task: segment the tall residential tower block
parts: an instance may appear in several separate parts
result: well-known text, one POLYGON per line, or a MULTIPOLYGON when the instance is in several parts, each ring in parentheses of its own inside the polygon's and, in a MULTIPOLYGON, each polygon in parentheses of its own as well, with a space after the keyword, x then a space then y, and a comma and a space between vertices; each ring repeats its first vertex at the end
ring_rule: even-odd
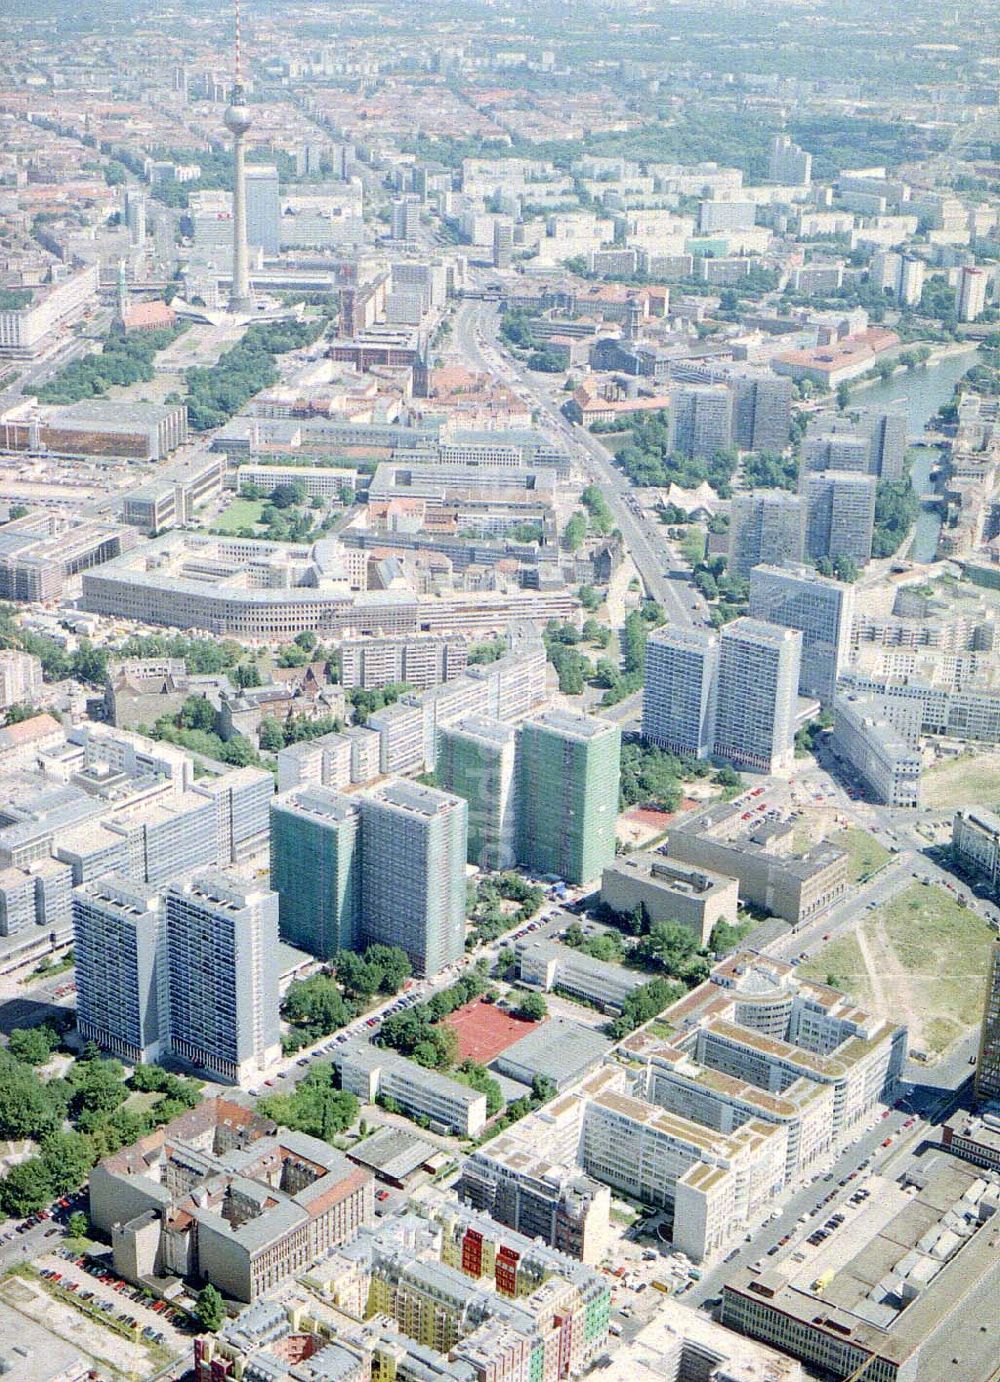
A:
POLYGON ((557 876, 574 885, 600 878, 603 868, 614 859, 620 773, 621 728, 608 721, 556 709, 527 720, 521 728, 521 749, 518 773, 518 860, 535 874, 557 876))

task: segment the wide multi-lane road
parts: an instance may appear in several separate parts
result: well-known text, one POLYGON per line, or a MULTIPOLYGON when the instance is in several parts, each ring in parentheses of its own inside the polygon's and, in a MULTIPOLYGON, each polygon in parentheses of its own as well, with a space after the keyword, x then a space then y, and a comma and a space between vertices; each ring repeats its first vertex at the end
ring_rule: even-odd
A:
POLYGON ((453 351, 464 362, 500 378, 528 401, 536 412, 539 426, 549 435, 568 447, 580 467, 602 490, 649 596, 660 602, 672 624, 700 623, 705 616, 701 601, 665 543, 657 523, 635 512, 631 504, 632 488, 626 477, 615 467, 605 447, 585 429, 569 423, 538 378, 499 348, 498 342, 499 310, 495 304, 469 299, 457 308, 453 321, 453 351))

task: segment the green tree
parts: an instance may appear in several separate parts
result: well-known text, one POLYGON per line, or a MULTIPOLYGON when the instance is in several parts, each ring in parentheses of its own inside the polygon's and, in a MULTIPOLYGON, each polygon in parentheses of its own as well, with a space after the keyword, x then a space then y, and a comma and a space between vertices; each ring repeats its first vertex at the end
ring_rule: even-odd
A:
POLYGON ((274 752, 281 750, 284 746, 284 735, 281 725, 272 717, 265 717, 260 724, 258 732, 258 739, 259 747, 263 750, 274 752))
POLYGON ((671 921, 656 921, 651 924, 648 933, 640 939, 636 947, 638 955, 650 964, 661 968, 669 974, 691 982, 700 981, 707 973, 707 963, 696 954, 698 943, 694 935, 688 928, 671 921))
POLYGON ((554 1097, 558 1091, 555 1083, 550 1077, 543 1075, 535 1075, 532 1082, 532 1099, 539 1104, 547 1102, 554 1097))
POLYGON ((251 765, 258 761, 258 757, 249 739, 240 734, 236 734, 223 745, 221 752, 222 761, 232 766, 243 767, 251 765))
POLYGON ((503 1108, 504 1102, 502 1091, 498 1081, 489 1074, 485 1067, 471 1060, 464 1060, 453 1073, 461 1082, 486 1095, 487 1107, 487 1116, 492 1117, 503 1108))
POLYGON ((562 540, 564 548, 569 552, 576 552, 583 544, 587 530, 586 520, 581 512, 575 512, 568 521, 563 531, 562 540))
POLYGON ((337 1087, 335 1070, 331 1064, 315 1066, 306 1075, 291 1094, 277 1094, 261 1100, 259 1105, 261 1112, 281 1124, 310 1135, 329 1141, 349 1128, 357 1118, 358 1100, 354 1095, 337 1087))
POLYGON ((611 532, 614 527, 614 517, 601 489, 596 485, 590 484, 583 491, 581 495, 581 501, 589 514, 591 525, 598 534, 605 535, 611 532))
POLYGON ((540 993, 530 992, 523 995, 514 1011, 516 1016, 525 1020, 540 1021, 546 1017, 548 1013, 547 1003, 540 993))
POLYGON ((75 1189, 85 1181, 95 1162, 93 1145, 89 1138, 79 1133, 62 1131, 51 1134, 42 1142, 41 1158, 54 1194, 61 1194, 75 1189))
POLYGON ((4 715, 4 727, 12 726, 37 716, 39 712, 38 707, 23 703, 16 703, 6 708, 4 715))
POLYGON ((49 1058, 59 1043, 59 1035, 49 1026, 39 1026, 32 1028, 11 1030, 9 1041, 9 1049, 12 1056, 28 1065, 36 1066, 44 1064, 49 1058))
POLYGON ((300 482, 290 484, 280 484, 273 489, 269 497, 272 505, 279 509, 286 509, 302 502, 305 497, 305 486, 300 482))
POLYGON ((225 1308, 222 1296, 214 1285, 207 1283, 200 1292, 197 1298, 194 1311, 195 1316, 202 1330, 214 1333, 219 1329, 225 1318, 225 1308))
POLYGON ((96 1114, 112 1113, 127 1097, 128 1093, 123 1080, 123 1067, 119 1061, 98 1058, 78 1059, 68 1072, 67 1079, 73 1090, 72 1106, 77 1113, 87 1111, 96 1114))
POLYGON ((68 1231, 71 1236, 78 1239, 88 1237, 90 1230, 90 1221, 84 1212, 77 1210, 70 1215, 67 1224, 68 1231))
POLYGON ((340 951, 336 959, 336 970, 338 979, 346 991, 364 1000, 370 999, 378 990, 382 979, 381 971, 369 962, 366 956, 350 951, 340 951))
POLYGON ((205 696, 193 695, 186 698, 178 714, 178 723, 185 728, 214 732, 216 716, 214 707, 205 696))
POLYGON ((609 1026, 609 1032, 613 1039, 619 1040, 645 1022, 656 1016, 683 994, 684 986, 677 982, 662 978, 653 980, 632 992, 625 1000, 621 1014, 609 1026))
POLYGON ((52 1200, 54 1192, 45 1165, 40 1157, 32 1157, 13 1166, 0 1184, 0 1205, 9 1217, 23 1217, 43 1209, 52 1200))
POLYGON ((11 1140, 33 1138, 38 1140, 55 1131, 61 1119, 51 1091, 29 1070, 11 1061, 11 1069, 0 1068, 0 1137, 11 1140))
POLYGON ((496 959, 496 968, 498 976, 502 978, 509 978, 516 969, 517 961, 516 951, 509 946, 504 946, 498 951, 496 959))
POLYGON ((329 1034, 346 1025, 353 1017, 354 1011, 345 1001, 335 982, 325 975, 318 974, 291 984, 286 992, 282 1007, 283 1014, 290 1023, 315 1030, 317 1036, 329 1034))
POLYGON ((378 988, 382 993, 389 995, 397 993, 412 973, 412 967, 407 953, 399 947, 376 943, 367 947, 364 953, 364 961, 380 973, 378 988))
POLYGON ((238 687, 242 689, 257 687, 261 685, 261 676, 260 671, 256 663, 250 660, 239 663, 233 671, 232 676, 233 680, 238 687))

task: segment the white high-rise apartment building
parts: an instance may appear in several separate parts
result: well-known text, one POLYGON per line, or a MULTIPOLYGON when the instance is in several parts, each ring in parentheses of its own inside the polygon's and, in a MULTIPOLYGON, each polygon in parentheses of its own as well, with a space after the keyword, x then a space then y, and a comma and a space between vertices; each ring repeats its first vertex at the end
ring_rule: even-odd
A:
POLYGON ((985 307, 988 277, 984 270, 970 266, 965 266, 961 269, 957 295, 957 308, 959 320, 965 322, 977 321, 985 307))
POLYGON ((713 742, 714 753, 729 760, 734 766, 771 774, 792 767, 802 636, 800 630, 783 628, 744 616, 727 625, 720 633, 719 669, 713 742))
POLYGON ((902 305, 914 305, 920 301, 925 281, 926 267, 923 259, 904 255, 894 251, 884 250, 873 255, 870 268, 870 277, 874 286, 882 292, 888 291, 902 305))
POLYGON ((164 893, 168 965, 170 1045, 175 1054, 231 1083, 242 1083, 265 1069, 280 1055, 278 925, 278 894, 223 873, 207 873, 167 887, 164 893))
POLYGON ((0 709, 5 709, 16 703, 24 701, 33 703, 41 691, 43 682, 41 662, 36 656, 14 649, 0 650, 0 709))
POLYGON ((803 537, 803 505, 800 496, 781 490, 760 490, 734 496, 731 509, 729 569, 734 576, 746 578, 754 566, 763 563, 775 564, 801 560, 803 537))
POLYGON ((74 946, 78 1028, 82 1037, 130 1063, 155 1062, 169 1049, 165 936, 161 899, 155 888, 112 874, 83 884, 73 895, 74 946))
POLYGON ((666 626, 652 632, 647 639, 645 682, 643 701, 642 732, 645 739, 672 752, 704 757, 711 752, 715 695, 719 653, 719 636, 714 630, 666 626))
POLYGON ((797 629, 803 634, 798 690, 804 695, 815 696, 828 705, 833 701, 838 677, 849 661, 855 597, 854 586, 819 575, 812 567, 796 563, 782 565, 759 565, 750 572, 750 617, 787 628, 797 629))
POLYGON ((807 186, 811 181, 811 167, 812 155, 795 144, 788 134, 778 134, 774 139, 772 144, 769 169, 769 180, 780 184, 800 186, 807 186))
POLYGON ((904 305, 916 305, 921 300, 926 274, 926 266, 922 259, 908 256, 904 256, 902 260, 898 294, 900 303, 904 305))
POLYGON ((860 566, 867 563, 871 556, 877 478, 858 471, 828 471, 806 473, 803 487, 806 509, 804 550, 807 556, 814 560, 825 557, 835 561, 839 557, 848 558, 860 566))
POLYGON ((732 435, 732 396, 726 384, 695 385, 685 384, 670 390, 669 446, 671 450, 688 457, 707 458, 730 447, 732 435))

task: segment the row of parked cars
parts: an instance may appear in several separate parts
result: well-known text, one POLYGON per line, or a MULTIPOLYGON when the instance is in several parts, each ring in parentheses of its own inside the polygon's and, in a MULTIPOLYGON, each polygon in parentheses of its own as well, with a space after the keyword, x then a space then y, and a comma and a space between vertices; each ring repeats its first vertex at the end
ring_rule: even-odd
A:
POLYGON ((112 1317, 117 1323, 140 1334, 149 1341, 161 1344, 166 1342, 166 1336, 149 1325, 139 1328, 139 1322, 136 1317, 124 1311, 117 1310, 113 1301, 101 1298, 93 1291, 82 1286, 77 1281, 63 1278, 63 1274, 53 1268, 40 1269, 41 1276, 86 1303, 92 1308, 112 1317))
POLYGON ((148 1292, 131 1284, 111 1271, 104 1262, 84 1255, 76 1255, 70 1250, 61 1250, 59 1255, 122 1296, 144 1306, 165 1320, 180 1328, 190 1325, 190 1316, 182 1309, 168 1301, 153 1299, 148 1292))

